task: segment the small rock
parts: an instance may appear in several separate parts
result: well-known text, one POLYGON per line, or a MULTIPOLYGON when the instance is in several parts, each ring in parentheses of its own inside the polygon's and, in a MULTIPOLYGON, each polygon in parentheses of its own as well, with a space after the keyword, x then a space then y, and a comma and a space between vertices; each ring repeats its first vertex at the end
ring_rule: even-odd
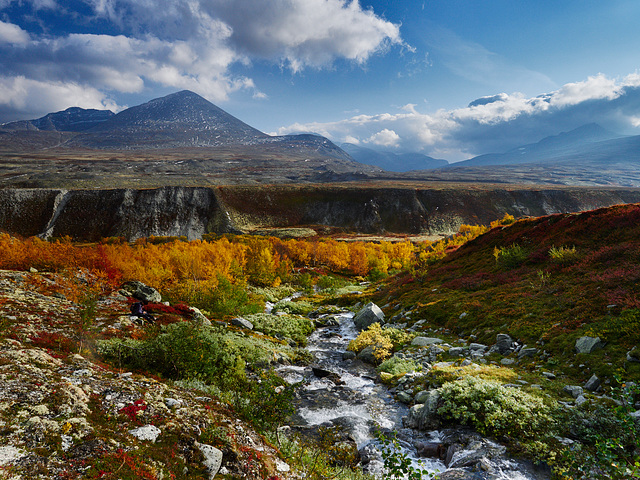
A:
POLYGON ((355 358, 356 358, 356 353, 352 351, 345 351, 344 353, 343 351, 342 358, 344 360, 351 360, 355 358))
POLYGON ((38 270, 36 268, 32 267, 30 267, 30 270, 29 268, 30 273, 38 273, 38 270))
POLYGON ((637 346, 634 346, 631 350, 627 352, 627 356, 626 357, 627 361, 632 362, 640 362, 640 348, 639 350, 637 346))
POLYGON ((164 402, 167 407, 172 408, 182 405, 183 401, 181 400, 176 399, 172 398, 165 398, 164 402))
POLYGON ((584 336, 576 340, 575 347, 577 353, 586 354, 592 353, 595 350, 603 347, 603 343, 599 337, 592 337, 584 336))
POLYGON ((588 401, 583 395, 579 395, 576 399, 575 401, 575 405, 578 406, 583 404, 588 401))
POLYGON ((511 350, 513 345, 513 341, 511 337, 507 334, 497 334, 496 339, 496 346, 499 353, 503 355, 511 350))
POLYGON ((154 443, 162 431, 154 425, 146 425, 132 430, 131 429, 128 433, 134 436, 140 440, 146 441, 150 441, 154 443))
POLYGON ((25 456, 27 456, 25 452, 15 447, 11 446, 2 446, 0 449, 0 466, 8 465, 13 463, 25 456))
POLYGON ((397 400, 402 403, 406 404, 410 404, 412 402, 413 398, 411 395, 406 392, 402 391, 397 394, 397 400))
POLYGON ((590 378, 584 385, 584 389, 593 392, 597 390, 601 384, 601 380, 594 374, 590 378))
POLYGON ((247 320, 242 317, 236 317, 231 320, 231 324, 238 327, 243 328, 250 330, 253 330, 254 326, 251 322, 247 320))
POLYGON ((412 340, 411 344, 412 346, 416 346, 423 347, 435 344, 443 343, 443 340, 436 338, 417 336, 412 340))
POLYGON ((486 345, 477 343, 470 343, 469 348, 472 351, 483 351, 487 349, 488 348, 486 345))
POLYGON ((205 459, 204 464, 208 471, 210 480, 214 478, 219 471, 222 463, 223 453, 218 449, 210 445, 197 443, 197 446, 203 455, 205 459))
POLYGON ((500 363, 505 366, 511 365, 515 363, 515 360, 511 358, 505 358, 501 359, 500 363))
POLYGON ((542 375, 547 378, 547 379, 552 380, 556 379, 556 375, 550 372, 542 372, 542 375))

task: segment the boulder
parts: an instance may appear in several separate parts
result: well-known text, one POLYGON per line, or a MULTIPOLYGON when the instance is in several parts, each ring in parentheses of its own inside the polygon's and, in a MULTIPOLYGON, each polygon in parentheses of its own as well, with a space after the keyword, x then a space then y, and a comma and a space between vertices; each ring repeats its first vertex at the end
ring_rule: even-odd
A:
POLYGON ((564 392, 570 394, 573 398, 577 398, 582 395, 583 391, 583 388, 579 386, 574 386, 566 385, 563 389, 564 392))
POLYGON ((590 378, 585 384, 583 389, 593 392, 597 390, 601 384, 601 380, 594 374, 590 378))
POLYGON ((414 402, 417 404, 423 404, 428 400, 430 393, 429 391, 423 390, 416 394, 414 398, 414 402))
POLYGON ((358 353, 356 358, 366 363, 373 365, 377 364, 378 362, 374 354, 374 346, 370 345, 365 347, 362 351, 358 353))
POLYGON ((412 340, 411 345, 414 346, 423 347, 435 344, 443 343, 443 340, 438 338, 426 337, 421 336, 417 336, 412 340))
POLYGON ((236 317, 231 320, 231 324, 238 327, 247 329, 252 330, 253 330, 254 326, 251 322, 241 317, 236 317))
POLYGON ((448 350, 448 354, 453 357, 457 357, 465 355, 464 354, 465 349, 462 347, 453 347, 448 350))
POLYGON ((507 334, 497 334, 496 339, 496 347, 499 353, 503 355, 511 350, 513 346, 513 341, 511 337, 507 334))
POLYGON ((477 343, 472 343, 469 345, 469 349, 472 351, 481 351, 481 352, 487 349, 487 346, 483 344, 477 343))
POLYGON ((375 323, 384 323, 384 314, 380 308, 375 304, 371 302, 361 309, 355 316, 353 320, 355 325, 358 330, 363 330, 367 328, 371 325, 375 323))
POLYGON ((439 419, 437 415, 438 403, 440 399, 439 391, 433 390, 429 392, 424 404, 417 404, 410 408, 408 416, 403 419, 404 427, 422 430, 432 430, 438 428, 439 424, 439 419))
POLYGON ((200 450, 204 457, 204 464, 208 471, 209 479, 212 480, 216 475, 219 471, 222 464, 223 454, 220 450, 210 445, 197 443, 198 450, 200 450))
POLYGON ((154 288, 146 285, 144 283, 137 281, 129 281, 123 285, 123 290, 133 297, 141 301, 145 302, 156 303, 160 303, 162 300, 160 293, 154 288))
POLYGON ((191 320, 195 323, 199 325, 211 326, 211 322, 198 308, 194 307, 189 307, 189 308, 192 312, 192 316, 191 320))
POLYGON ((592 337, 584 336, 576 340, 575 347, 577 353, 586 354, 592 353, 595 350, 603 347, 603 343, 599 337, 592 337))
POLYGON ((435 476, 433 480, 481 480, 483 477, 476 473, 461 469, 450 469, 446 471, 435 476))
POLYGON ((344 353, 343 351, 342 358, 344 360, 351 360, 355 358, 356 358, 356 353, 352 351, 345 351, 344 353))
POLYGON ((538 352, 537 348, 530 347, 532 348, 522 348, 518 353, 518 358, 531 357, 535 356, 538 352))

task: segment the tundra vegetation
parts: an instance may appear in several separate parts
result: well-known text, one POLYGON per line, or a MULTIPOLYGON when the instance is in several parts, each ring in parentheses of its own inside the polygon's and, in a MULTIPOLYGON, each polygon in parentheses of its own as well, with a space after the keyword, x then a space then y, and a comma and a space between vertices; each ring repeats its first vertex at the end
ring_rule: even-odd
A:
MULTIPOLYGON (((510 335, 529 355, 489 353, 483 365, 469 366, 442 351, 436 360, 454 360, 431 368, 413 390, 438 389, 440 397, 437 414, 442 424, 465 424, 507 445, 512 454, 548 464, 557 479, 640 478, 640 431, 637 412, 640 408, 640 205, 626 205, 582 213, 516 220, 508 215, 488 226, 461 226, 459 234, 435 243, 389 242, 341 242, 329 239, 293 239, 224 235, 189 242, 179 238, 145 238, 131 244, 115 237, 93 244, 77 245, 68 238, 45 240, 0 235, 0 269, 18 271, 36 270, 57 277, 54 283, 44 275, 28 277, 32 287, 44 294, 61 296, 78 306, 71 328, 39 332, 22 328, 11 315, 0 314, 0 335, 42 348, 61 359, 79 353, 118 371, 130 368, 184 388, 196 389, 217 398, 270 439, 287 461, 307 478, 359 478, 354 459, 338 459, 330 432, 320 435, 315 444, 282 438, 277 429, 290 412, 294 387, 284 383, 269 368, 277 359, 303 363, 309 360, 303 345, 315 326, 307 316, 313 310, 331 312, 335 305, 350 307, 374 300, 397 325, 386 329, 375 323, 348 347, 356 353, 372 345, 382 380, 391 384, 422 367, 409 356, 421 347, 410 344, 415 335, 437 336, 452 345, 462 340, 493 346, 499 333, 510 335), (164 302, 147 305, 158 321, 150 327, 97 328, 96 300, 112 294, 126 281, 138 280, 161 291, 164 302), (565 386, 582 385, 595 374, 602 384, 578 406, 565 392, 565 386), (265 335, 218 325, 240 315, 265 335), (599 338, 601 347, 588 353, 576 353, 576 342, 583 337, 599 338), (196 307, 213 325, 186 322, 194 314, 190 307, 196 307), (268 300, 283 314, 275 319, 262 313, 268 300), (298 290, 305 293, 300 299, 280 301, 298 290), (411 334, 399 325, 415 326, 411 334), (362 292, 365 279, 374 283, 362 292)), ((161 443, 142 453, 118 451, 89 470, 89 478, 152 478, 150 458, 170 466, 170 478, 183 478, 184 461, 170 460, 161 443)), ((196 441, 229 448, 235 441, 222 422, 211 422, 196 441)), ((404 457, 388 447, 385 460, 391 473, 400 471, 404 457)), ((121 414, 135 419, 146 404, 140 402, 121 414)), ((259 455, 253 451, 250 462, 260 463, 259 455)))

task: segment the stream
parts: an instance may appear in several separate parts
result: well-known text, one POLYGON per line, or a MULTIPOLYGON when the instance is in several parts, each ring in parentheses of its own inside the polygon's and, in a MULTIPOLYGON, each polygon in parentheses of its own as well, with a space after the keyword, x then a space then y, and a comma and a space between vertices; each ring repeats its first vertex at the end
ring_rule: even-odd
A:
POLYGON ((350 341, 358 336, 358 332, 353 322, 353 313, 346 312, 331 316, 335 325, 318 328, 308 339, 307 349, 315 358, 312 366, 282 366, 278 368, 279 375, 291 384, 303 382, 296 401, 297 412, 292 422, 308 429, 320 426, 340 426, 347 434, 350 441, 355 443, 359 452, 363 471, 381 477, 384 470, 380 441, 376 437, 376 430, 388 433, 396 432, 401 451, 411 460, 413 467, 433 473, 441 472, 443 479, 470 480, 542 480, 550 478, 546 472, 537 472, 530 463, 517 461, 507 457, 503 447, 464 428, 425 432, 403 427, 402 418, 408 415, 409 407, 396 401, 387 387, 375 381, 376 375, 375 368, 356 359, 343 360, 343 355, 350 341), (446 438, 458 438, 457 448, 444 455, 439 448, 437 458, 420 458, 416 446, 422 445, 446 445, 446 438))

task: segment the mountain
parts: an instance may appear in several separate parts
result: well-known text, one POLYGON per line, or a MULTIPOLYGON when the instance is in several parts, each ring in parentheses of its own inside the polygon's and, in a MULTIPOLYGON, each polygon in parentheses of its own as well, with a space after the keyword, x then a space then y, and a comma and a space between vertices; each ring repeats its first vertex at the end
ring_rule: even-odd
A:
POLYGON ((237 144, 252 144, 267 137, 267 135, 239 120, 197 94, 185 90, 127 109, 77 136, 71 141, 69 145, 98 149, 125 149, 207 147, 237 144))
POLYGON ((71 107, 66 110, 48 114, 38 119, 12 122, 0 125, 0 129, 11 131, 46 131, 69 132, 79 132, 87 130, 107 120, 115 114, 109 110, 84 109, 77 107, 71 107))
POLYGON ((398 154, 390 152, 380 151, 349 143, 342 143, 341 148, 351 156, 355 160, 360 163, 379 167, 386 171, 399 172, 405 172, 415 170, 425 170, 446 167, 449 163, 445 160, 436 159, 420 153, 410 153, 398 154))
POLYGON ((454 167, 470 167, 490 165, 518 165, 522 164, 559 162, 571 157, 587 154, 604 142, 609 141, 624 140, 626 137, 611 132, 592 122, 569 132, 563 132, 558 135, 547 137, 534 144, 530 144, 518 147, 507 152, 481 155, 465 161, 454 163, 454 167))

